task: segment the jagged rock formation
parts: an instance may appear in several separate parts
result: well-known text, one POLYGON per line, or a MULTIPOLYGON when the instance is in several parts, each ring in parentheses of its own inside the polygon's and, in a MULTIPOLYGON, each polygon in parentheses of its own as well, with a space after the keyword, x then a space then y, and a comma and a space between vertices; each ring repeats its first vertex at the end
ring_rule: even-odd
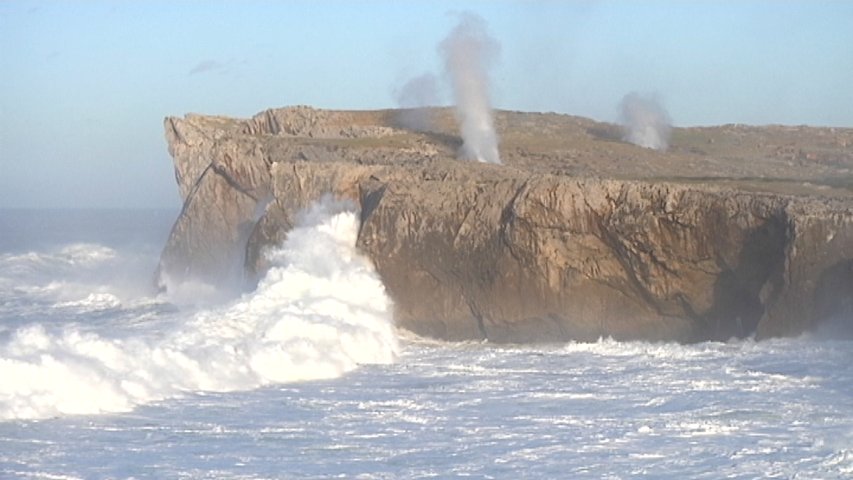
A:
POLYGON ((420 133, 394 128, 396 111, 342 112, 298 107, 265 111, 248 120, 195 116, 166 119, 166 133, 184 206, 162 255, 160 274, 165 283, 196 277, 224 284, 263 272, 263 249, 284 239, 299 210, 327 193, 353 200, 361 209, 362 221, 357 247, 371 257, 395 304, 397 324, 417 333, 442 338, 521 342, 613 337, 681 341, 798 334, 827 319, 844 318, 853 312, 853 175, 853 130, 794 127, 725 127, 675 130, 669 153, 654 152, 620 142, 614 126, 562 115, 498 112, 496 119, 505 166, 456 161, 459 142, 448 110, 431 110, 434 128, 420 133))

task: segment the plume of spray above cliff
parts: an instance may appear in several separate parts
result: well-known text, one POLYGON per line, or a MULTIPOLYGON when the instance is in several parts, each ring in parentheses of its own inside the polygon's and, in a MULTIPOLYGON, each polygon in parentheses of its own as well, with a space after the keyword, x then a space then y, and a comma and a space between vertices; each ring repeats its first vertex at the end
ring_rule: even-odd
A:
POLYGON ((667 112, 656 97, 651 95, 643 95, 633 92, 626 95, 620 103, 620 121, 623 127, 624 140, 639 146, 662 151, 668 148, 672 128, 670 118, 667 112))
POLYGON ((451 83, 455 103, 457 120, 459 124, 463 141, 462 155, 467 158, 475 159, 481 162, 500 163, 497 135, 495 131, 489 96, 489 80, 488 71, 498 54, 500 49, 498 43, 487 33, 485 23, 482 18, 471 13, 462 13, 459 17, 459 22, 439 45, 439 50, 444 61, 445 71, 451 83))
POLYGON ((433 119, 429 108, 439 103, 438 81, 434 74, 427 72, 410 79, 395 92, 396 101, 401 110, 397 113, 396 120, 400 127, 416 131, 429 131, 433 125, 433 119))

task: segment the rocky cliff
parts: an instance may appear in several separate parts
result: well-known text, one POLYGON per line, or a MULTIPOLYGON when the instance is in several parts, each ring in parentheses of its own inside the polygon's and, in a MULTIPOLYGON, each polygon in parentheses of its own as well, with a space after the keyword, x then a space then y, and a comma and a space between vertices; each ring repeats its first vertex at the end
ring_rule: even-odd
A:
POLYGON ((446 339, 485 339, 502 342, 587 340, 609 335, 621 339, 696 341, 755 335, 760 337, 799 334, 825 321, 844 322, 853 311, 853 129, 726 126, 675 130, 670 151, 656 152, 621 142, 618 127, 564 115, 498 112, 496 118, 504 165, 488 165, 456 160, 459 141, 449 110, 428 110, 431 128, 417 132, 395 127, 404 111, 341 112, 294 107, 265 111, 248 120, 189 115, 165 120, 166 134, 184 206, 161 257, 160 276, 164 285, 196 278, 226 286, 256 278, 264 269, 263 249, 284 239, 298 211, 325 194, 350 199, 362 209, 358 248, 372 259, 394 302, 397 324, 416 333, 446 339))

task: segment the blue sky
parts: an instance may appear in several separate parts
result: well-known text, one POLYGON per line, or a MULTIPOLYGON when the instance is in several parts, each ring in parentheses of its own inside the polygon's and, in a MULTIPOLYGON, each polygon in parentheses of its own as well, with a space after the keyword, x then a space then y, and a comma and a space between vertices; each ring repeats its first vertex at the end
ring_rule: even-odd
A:
POLYGON ((394 107, 394 91, 408 79, 425 72, 442 72, 436 46, 457 21, 452 12, 469 11, 481 15, 502 49, 493 71, 492 97, 495 108, 562 112, 614 122, 621 97, 632 91, 658 94, 677 126, 730 123, 853 126, 853 2, 789 1, 567 1, 494 1, 464 2, 366 1, 292 1, 0 2, 0 207, 180 207, 162 128, 162 118, 192 112, 246 117, 268 107, 303 104, 329 108, 368 109, 394 107))

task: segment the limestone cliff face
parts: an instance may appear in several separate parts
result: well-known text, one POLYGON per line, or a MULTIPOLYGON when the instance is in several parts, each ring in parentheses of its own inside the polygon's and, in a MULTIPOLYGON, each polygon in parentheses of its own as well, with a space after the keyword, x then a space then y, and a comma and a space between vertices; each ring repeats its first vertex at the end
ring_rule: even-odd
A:
MULTIPOLYGON (((788 166, 792 178, 775 181, 702 177, 722 160, 679 150, 677 131, 672 154, 659 154, 608 139, 605 126, 572 117, 501 112, 498 118, 505 166, 460 162, 453 157, 459 145, 445 111, 436 111, 434 131, 415 133, 393 128, 395 112, 330 112, 301 107, 266 111, 246 121, 194 116, 166 121, 167 138, 185 205, 163 252, 160 276, 177 281, 195 277, 223 284, 264 270, 263 249, 285 238, 297 211, 326 194, 351 199, 362 209, 358 248, 372 259, 394 302, 397 324, 420 334, 446 339, 486 339, 503 342, 585 340, 606 336, 628 339, 694 341, 752 335, 792 335, 853 311, 853 205, 842 188, 802 183, 824 173, 825 166, 788 166), (661 163, 680 167, 660 170, 661 163)), ((846 145, 833 159, 840 169, 850 160, 846 145)), ((764 158, 767 170, 777 169, 774 157, 764 158)))
POLYGON ((163 284, 190 279, 201 279, 221 287, 232 287, 242 271, 242 252, 254 222, 255 212, 260 202, 270 195, 270 162, 259 146, 240 141, 231 135, 239 132, 228 131, 229 123, 224 119, 189 117, 185 120, 167 119, 165 125, 169 150, 175 161, 175 175, 184 204, 161 257, 160 279, 163 284))

